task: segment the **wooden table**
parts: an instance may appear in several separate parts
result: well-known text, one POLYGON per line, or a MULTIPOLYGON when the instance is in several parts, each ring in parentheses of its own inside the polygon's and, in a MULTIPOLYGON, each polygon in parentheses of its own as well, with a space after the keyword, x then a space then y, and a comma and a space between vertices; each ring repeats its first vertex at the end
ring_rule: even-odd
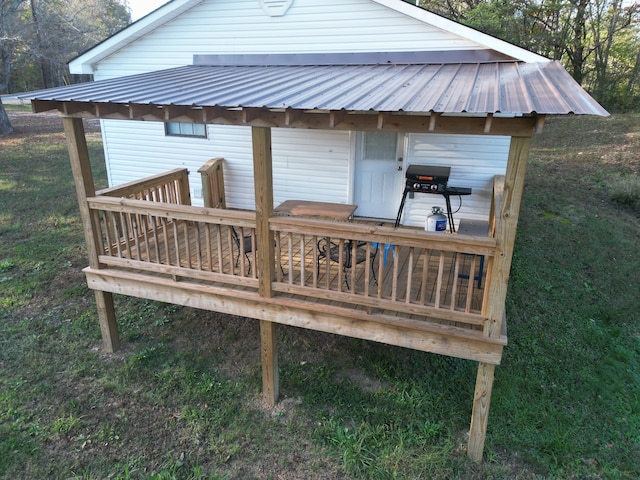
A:
POLYGON ((338 221, 346 221, 350 220, 358 205, 311 201, 295 200, 287 200, 279 205, 273 210, 280 215, 301 216, 338 221))

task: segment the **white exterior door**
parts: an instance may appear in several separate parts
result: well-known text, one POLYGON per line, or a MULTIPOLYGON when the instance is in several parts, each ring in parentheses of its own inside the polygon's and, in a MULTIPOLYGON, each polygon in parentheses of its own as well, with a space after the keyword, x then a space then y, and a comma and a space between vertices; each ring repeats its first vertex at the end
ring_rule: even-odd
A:
POLYGON ((359 216, 392 219, 396 218, 404 186, 404 164, 403 160, 404 140, 404 135, 391 132, 358 132, 356 139, 354 186, 354 202, 358 207, 355 214, 359 216))

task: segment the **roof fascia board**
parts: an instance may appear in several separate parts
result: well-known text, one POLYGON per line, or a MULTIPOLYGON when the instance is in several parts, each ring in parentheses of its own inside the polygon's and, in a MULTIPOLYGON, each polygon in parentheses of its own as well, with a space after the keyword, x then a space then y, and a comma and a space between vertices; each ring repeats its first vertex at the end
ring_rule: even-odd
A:
POLYGON ((533 63, 548 62, 551 61, 545 57, 474 29, 453 21, 447 19, 415 5, 410 4, 402 0, 370 0, 376 3, 436 27, 453 34, 466 38, 479 44, 487 48, 492 49, 512 57, 516 60, 533 63))
POLYGON ((204 0, 172 0, 97 45, 91 49, 72 60, 69 64, 70 72, 74 74, 93 74, 96 68, 96 64, 105 58, 167 22, 202 2, 204 0))

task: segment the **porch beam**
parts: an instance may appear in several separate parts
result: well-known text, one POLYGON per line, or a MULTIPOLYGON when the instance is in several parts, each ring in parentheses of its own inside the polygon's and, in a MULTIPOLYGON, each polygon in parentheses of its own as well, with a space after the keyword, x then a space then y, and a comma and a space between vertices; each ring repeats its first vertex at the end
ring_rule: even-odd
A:
MULTIPOLYGON (((509 277, 522 195, 531 139, 527 137, 512 137, 510 145, 509 156, 502 194, 498 205, 495 205, 495 225, 496 255, 489 263, 485 296, 486 309, 482 313, 487 319, 484 332, 489 338, 497 338, 501 335, 503 323, 505 319, 505 304, 509 277)), ((467 453, 470 458, 478 462, 482 461, 494 376, 495 366, 479 362, 467 453)))
MULTIPOLYGON (((253 162, 254 166, 254 185, 256 220, 256 240, 258 283, 258 292, 261 297, 272 298, 272 283, 275 279, 275 262, 274 235, 269 226, 269 219, 273 214, 273 190, 271 129, 267 127, 252 127, 253 162)), ((278 327, 276 323, 264 320, 260 321, 263 395, 268 405, 274 405, 278 398, 279 386, 277 337, 278 339, 278 327)))
POLYGON ((504 339, 488 339, 482 336, 481 332, 403 318, 391 315, 368 314, 366 309, 356 310, 276 296, 268 300, 263 299, 250 290, 237 290, 209 285, 204 282, 182 281, 176 282, 168 278, 116 269, 94 270, 87 267, 84 271, 87 277, 89 288, 106 290, 131 296, 150 299, 270 322, 398 346, 421 351, 496 365, 500 363, 505 343, 504 339))
MULTIPOLYGON (((95 196, 95 187, 93 179, 83 123, 82 118, 75 118, 63 117, 62 121, 74 180, 87 251, 90 267, 100 269, 98 245, 101 245, 101 241, 98 237, 99 220, 96 213, 91 211, 88 205, 87 198, 95 196)), ((119 346, 119 340, 112 295, 111 293, 99 290, 95 290, 98 317, 102 336, 104 349, 109 352, 117 350, 119 346)))
POLYGON ((259 108, 236 110, 219 107, 166 106, 158 105, 156 110, 149 112, 147 108, 138 108, 134 104, 118 107, 115 114, 108 104, 73 102, 43 101, 34 101, 32 105, 35 113, 53 110, 58 110, 70 117, 95 118, 118 118, 134 120, 180 121, 184 122, 265 127, 317 129, 405 132, 445 134, 467 134, 529 137, 542 125, 538 117, 494 117, 487 121, 486 115, 479 117, 452 116, 442 115, 434 112, 421 114, 385 113, 380 117, 379 112, 325 112, 288 109, 275 111, 259 108))

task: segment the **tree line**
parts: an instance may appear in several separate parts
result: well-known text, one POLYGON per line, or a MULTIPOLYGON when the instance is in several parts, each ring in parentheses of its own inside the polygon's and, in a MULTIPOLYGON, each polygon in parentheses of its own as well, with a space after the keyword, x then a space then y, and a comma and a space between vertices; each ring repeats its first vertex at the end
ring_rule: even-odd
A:
MULTIPOLYGON (((126 0, 0 0, 0 94, 6 94, 48 88, 87 80, 91 78, 70 75, 66 64, 72 59, 125 27, 131 23, 131 17, 126 0)), ((9 132, 11 127, 1 102, 0 103, 0 134, 9 132)))
MULTIPOLYGON (((448 18, 563 63, 574 79, 610 111, 640 110, 640 2, 629 0, 405 0, 448 18)), ((131 23, 127 0, 0 0, 0 95, 51 87, 89 80, 80 76, 70 76, 66 63, 131 23)), ((6 115, 0 101, 0 135, 6 115)))
POLYGON ((576 81, 586 89, 600 103, 610 111, 640 110, 640 2, 628 0, 419 0, 420 5, 433 12, 552 59, 560 61, 576 81))

